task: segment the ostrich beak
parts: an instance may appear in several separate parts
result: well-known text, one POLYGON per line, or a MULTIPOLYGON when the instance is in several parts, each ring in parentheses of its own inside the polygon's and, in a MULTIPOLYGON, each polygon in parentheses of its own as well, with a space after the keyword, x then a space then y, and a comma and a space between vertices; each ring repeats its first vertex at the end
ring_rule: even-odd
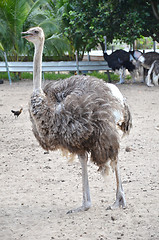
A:
POLYGON ((34 35, 30 32, 28 31, 25 32, 21 32, 22 36, 22 38, 26 38, 27 39, 29 37, 34 35))

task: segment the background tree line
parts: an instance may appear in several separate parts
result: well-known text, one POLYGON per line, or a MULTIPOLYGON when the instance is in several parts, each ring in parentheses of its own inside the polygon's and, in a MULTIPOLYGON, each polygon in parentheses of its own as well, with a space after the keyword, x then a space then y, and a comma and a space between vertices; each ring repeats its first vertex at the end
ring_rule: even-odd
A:
POLYGON ((25 56, 30 57, 33 55, 33 46, 21 38, 21 32, 26 30, 30 27, 40 25, 44 30, 46 38, 44 52, 44 57, 48 57, 51 56, 51 60, 64 60, 68 54, 70 60, 74 59, 75 51, 77 51, 80 58, 82 59, 84 52, 95 48, 100 44, 104 51, 104 36, 107 36, 107 44, 112 43, 114 39, 131 44, 138 38, 142 36, 147 37, 152 37, 152 39, 159 42, 159 0, 75 0, 15 0, 0 0, 0 49, 6 52, 10 59, 15 61, 22 60, 25 56))

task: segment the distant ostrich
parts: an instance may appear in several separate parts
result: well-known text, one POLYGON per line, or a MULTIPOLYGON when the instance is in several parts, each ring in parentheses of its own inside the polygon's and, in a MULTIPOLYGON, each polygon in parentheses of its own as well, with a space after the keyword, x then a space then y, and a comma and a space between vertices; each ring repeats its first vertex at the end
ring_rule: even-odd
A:
MULTIPOLYGON (((148 53, 144 53, 137 59, 135 59, 142 63, 141 64, 144 68, 149 70, 146 78, 146 82, 147 86, 153 86, 153 84, 151 82, 151 74, 154 69, 155 69, 155 71, 153 75, 155 77, 157 73, 159 70, 157 70, 159 67, 156 66, 158 66, 159 54, 156 52, 146 52, 148 53)), ((156 82, 156 77, 154 80, 155 84, 156 82)))
POLYGON ((129 51, 131 58, 132 56, 131 60, 135 67, 135 70, 133 72, 133 77, 134 81, 132 82, 135 82, 135 79, 140 79, 141 82, 144 82, 143 77, 143 67, 140 61, 138 61, 139 57, 141 60, 145 58, 143 58, 143 53, 141 51, 137 50, 132 50, 134 51, 129 51))
POLYGON ((113 52, 113 53, 109 55, 105 52, 104 53, 104 58, 107 62, 109 67, 112 68, 113 71, 119 70, 120 75, 120 79, 119 84, 124 83, 125 79, 125 71, 126 69, 130 72, 134 82, 135 80, 135 66, 132 61, 133 61, 133 55, 129 52, 123 51, 125 50, 120 49, 113 52))
POLYGON ((152 75, 152 80, 154 85, 157 86, 159 85, 159 60, 155 60, 152 64, 151 67, 148 72, 147 79, 147 83, 148 81, 150 86, 151 83, 151 73, 152 75))
POLYGON ((110 165, 115 171, 117 184, 116 201, 110 208, 113 209, 121 206, 125 209, 126 203, 119 172, 118 160, 119 142, 119 138, 118 129, 121 129, 124 133, 128 133, 131 127, 131 117, 129 109, 122 95, 116 86, 112 84, 106 84, 103 80, 87 76, 73 76, 67 79, 49 83, 45 87, 43 91, 41 87, 41 74, 42 56, 44 41, 44 35, 43 30, 39 27, 34 27, 23 33, 25 38, 35 45, 34 62, 33 87, 33 91, 29 105, 29 110, 34 134, 41 146, 46 150, 54 150, 59 149, 70 152, 72 155, 77 154, 82 167, 83 203, 81 207, 69 211, 68 213, 83 211, 88 210, 91 206, 87 169, 88 153, 92 161, 98 166, 100 171, 105 175, 108 171, 110 165))

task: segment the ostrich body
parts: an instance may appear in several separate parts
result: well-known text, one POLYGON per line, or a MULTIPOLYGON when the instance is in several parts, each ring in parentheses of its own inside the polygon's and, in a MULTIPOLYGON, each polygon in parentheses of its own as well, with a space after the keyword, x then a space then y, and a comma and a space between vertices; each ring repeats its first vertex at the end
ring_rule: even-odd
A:
MULTIPOLYGON (((155 72, 158 71, 157 68, 158 68, 157 65, 159 64, 155 63, 155 64, 153 63, 157 60, 159 60, 159 54, 155 52, 147 52, 149 53, 144 53, 143 56, 144 60, 143 61, 140 57, 139 60, 144 68, 147 69, 148 69, 147 77, 146 78, 146 82, 147 86, 151 87, 154 85, 151 82, 151 74, 154 69, 154 64, 155 66, 155 70, 156 68, 155 72)), ((153 77, 155 77, 155 79, 152 81, 155 83, 157 83, 156 78, 155 76, 157 75, 154 73, 153 72, 153 77)))
POLYGON ((112 207, 113 208, 121 206, 124 208, 126 203, 119 173, 118 159, 119 141, 118 128, 122 130, 124 133, 129 132, 131 125, 131 116, 127 105, 122 95, 116 86, 112 84, 107 84, 102 80, 88 76, 75 76, 47 84, 43 90, 41 88, 41 73, 42 53, 44 41, 44 34, 42 29, 38 27, 30 29, 24 33, 26 39, 34 43, 35 47, 34 61, 33 92, 29 105, 30 118, 32 122, 33 132, 40 145, 46 150, 53 150, 60 149, 63 151, 69 151, 72 155, 77 154, 82 166, 83 206, 68 212, 75 212, 88 210, 91 205, 87 169, 88 153, 91 159, 99 168, 99 169, 103 174, 108 172, 109 166, 109 162, 115 171, 116 175, 117 185, 116 200, 112 207))
POLYGON ((146 78, 146 82, 147 86, 153 86, 153 84, 151 82, 151 74, 154 70, 155 68, 155 73, 154 71, 153 76, 154 77, 153 82, 156 84, 158 80, 157 79, 156 81, 158 73, 157 75, 158 70, 157 70, 159 67, 158 68, 159 54, 156 52, 146 52, 148 53, 144 53, 137 59, 142 65, 145 69, 148 69, 147 77, 146 78))
POLYGON ((107 62, 109 67, 114 71, 118 70, 120 74, 120 79, 119 84, 124 83, 125 73, 126 68, 131 74, 134 82, 134 75, 135 65, 132 63, 133 57, 130 52, 127 52, 121 49, 114 51, 112 54, 108 55, 105 51, 104 54, 104 58, 107 62))
POLYGON ((147 69, 151 69, 150 68, 152 64, 155 60, 159 60, 159 53, 155 52, 146 52, 148 53, 143 53, 143 58, 139 58, 138 60, 142 63, 143 67, 147 69))

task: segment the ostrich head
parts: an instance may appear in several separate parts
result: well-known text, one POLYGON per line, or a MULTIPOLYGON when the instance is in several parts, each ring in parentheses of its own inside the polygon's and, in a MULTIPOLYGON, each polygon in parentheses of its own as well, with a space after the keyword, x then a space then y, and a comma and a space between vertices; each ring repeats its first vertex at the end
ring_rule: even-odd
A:
POLYGON ((39 27, 34 27, 32 28, 31 28, 27 31, 26 32, 22 32, 23 36, 23 38, 24 38, 31 42, 35 45, 41 43, 42 41, 43 43, 45 38, 44 34, 43 29, 39 27))
POLYGON ((142 63, 146 60, 145 59, 142 53, 143 52, 137 51, 139 50, 135 50, 133 51, 129 51, 130 55, 131 55, 131 59, 130 59, 132 62, 133 58, 137 61, 138 61, 142 63))

